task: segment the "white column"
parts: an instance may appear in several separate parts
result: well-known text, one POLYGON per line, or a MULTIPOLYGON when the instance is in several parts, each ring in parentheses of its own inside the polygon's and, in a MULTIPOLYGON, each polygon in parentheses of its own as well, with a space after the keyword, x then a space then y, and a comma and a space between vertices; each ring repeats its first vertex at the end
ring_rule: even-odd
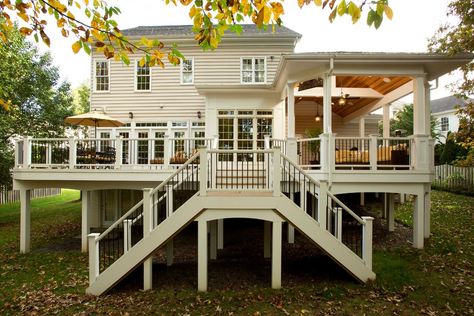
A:
MULTIPOLYGON (((153 218, 152 213, 152 203, 151 194, 152 188, 144 188, 143 191, 143 233, 144 239, 148 237, 152 229, 152 222, 153 218)), ((152 268, 152 256, 151 256, 143 262, 144 273, 144 279, 143 290, 152 290, 152 281, 153 277, 152 268)))
POLYGON ((198 291, 207 291, 207 281, 208 283, 207 276, 208 251, 207 238, 207 222, 203 220, 199 220, 198 223, 198 291))
POLYGON ((424 215, 425 212, 424 207, 424 199, 425 201, 424 193, 424 189, 415 196, 413 215, 413 247, 420 249, 422 249, 424 245, 424 220, 425 222, 424 215))
POLYGON ((323 79, 323 133, 328 134, 332 133, 332 76, 328 75, 329 74, 324 74, 323 79))
POLYGON ((82 192, 82 210, 81 233, 81 251, 84 253, 88 251, 88 236, 90 232, 91 214, 91 196, 90 191, 84 190, 82 192))
POLYGON ((383 107, 383 137, 386 138, 390 137, 390 104, 385 104, 383 107))
POLYGON ((217 229, 218 233, 217 242, 217 249, 222 250, 224 247, 224 219, 218 219, 217 222, 217 229))
POLYGON ((413 78, 414 83, 413 100, 414 107, 413 120, 413 127, 414 135, 429 135, 430 127, 430 117, 429 100, 426 99, 427 96, 426 89, 427 82, 424 76, 422 76, 413 78))
MULTIPOLYGON (((26 253, 30 252, 30 247, 31 243, 30 236, 31 227, 30 218, 30 210, 31 190, 22 188, 20 191, 20 253, 26 253)), ((26 159, 26 157, 23 158, 26 159)))
POLYGON ((295 136, 295 112, 294 91, 294 83, 287 82, 287 101, 288 117, 287 134, 287 138, 294 138, 295 136))
POLYGON ((214 220, 209 222, 210 230, 210 255, 210 259, 212 260, 216 260, 217 256, 217 220, 214 220))
POLYGON ((272 233, 271 222, 267 221, 264 221, 264 258, 270 258, 271 256, 271 235, 272 233))
POLYGON ((387 206, 387 227, 388 231, 393 232, 394 230, 394 211, 395 213, 394 204, 394 194, 392 193, 386 193, 387 199, 388 197, 387 206))
POLYGON ((282 268, 281 269, 282 254, 282 222, 273 222, 272 228, 272 272, 271 285, 273 289, 281 289, 281 274, 282 268))

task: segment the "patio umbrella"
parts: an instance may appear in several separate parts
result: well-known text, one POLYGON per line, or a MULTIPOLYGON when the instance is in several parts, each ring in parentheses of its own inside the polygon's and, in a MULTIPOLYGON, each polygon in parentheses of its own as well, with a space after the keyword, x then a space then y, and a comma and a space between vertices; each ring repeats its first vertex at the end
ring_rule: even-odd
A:
POLYGON ((94 134, 94 138, 97 138, 97 127, 119 127, 125 124, 125 123, 104 114, 96 111, 92 111, 86 113, 67 117, 63 122, 74 125, 87 126, 95 126, 94 134))

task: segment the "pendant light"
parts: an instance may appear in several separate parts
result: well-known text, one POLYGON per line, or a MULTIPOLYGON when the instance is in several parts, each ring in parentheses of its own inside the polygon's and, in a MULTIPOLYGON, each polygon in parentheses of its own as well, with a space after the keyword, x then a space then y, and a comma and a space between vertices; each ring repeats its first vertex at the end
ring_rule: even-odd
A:
POLYGON ((320 105, 316 104, 316 114, 314 118, 315 122, 317 122, 317 123, 321 121, 322 119, 322 115, 319 115, 319 106, 320 105))

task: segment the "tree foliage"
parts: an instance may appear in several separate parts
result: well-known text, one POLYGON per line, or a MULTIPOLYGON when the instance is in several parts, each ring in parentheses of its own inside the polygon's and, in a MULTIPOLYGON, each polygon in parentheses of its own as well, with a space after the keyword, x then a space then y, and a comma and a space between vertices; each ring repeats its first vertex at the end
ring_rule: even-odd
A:
POLYGON ((27 135, 39 137, 57 137, 64 134, 64 126, 63 121, 64 117, 71 114, 72 100, 69 83, 59 83, 59 70, 52 65, 50 54, 39 54, 37 50, 20 35, 19 31, 14 28, 8 34, 9 39, 8 43, 0 43, 0 92, 4 95, 8 95, 12 105, 8 112, 0 107, 0 167, 0 183, 10 183, 9 170, 13 162, 12 153, 12 138, 21 135, 27 135))
MULTIPOLYGON (((451 0, 448 6, 447 18, 448 16, 450 21, 440 26, 436 33, 431 39, 429 45, 429 49, 435 52, 446 53, 452 55, 459 53, 474 53, 474 3, 470 0, 451 0)), ((457 141, 465 148, 469 151, 466 162, 474 162, 474 101, 468 98, 474 94, 474 62, 471 62, 461 68, 462 75, 462 79, 455 83, 451 86, 453 93, 460 98, 467 101, 466 105, 458 108, 457 114, 460 119, 459 129, 455 136, 457 141)))
MULTIPOLYGON (((404 136, 408 136, 413 135, 414 113, 413 108, 413 104, 406 104, 398 111, 397 111, 392 119, 390 119, 390 135, 394 136, 396 130, 400 130, 404 136)), ((439 136, 436 132, 437 121, 432 117, 430 122, 431 128, 431 137, 436 138, 439 136)), ((379 124, 379 134, 382 135, 383 131, 383 125, 379 124)))
MULTIPOLYGON (((19 0, 15 1, 7 0, 0 0, 0 16, 4 17, 0 25, 0 36, 5 42, 8 38, 8 30, 12 28, 14 20, 22 23, 20 31, 24 36, 33 36, 36 41, 42 40, 48 47, 51 39, 48 35, 52 28, 58 28, 64 37, 72 35, 78 39, 72 46, 72 50, 76 53, 82 50, 89 54, 92 46, 109 58, 114 58, 128 64, 129 60, 128 55, 138 50, 145 52, 146 56, 141 63, 164 66, 163 58, 167 57, 171 63, 176 64, 180 62, 181 55, 175 46, 167 45, 159 40, 149 40, 144 38, 137 42, 130 41, 123 35, 115 18, 121 12, 119 7, 111 5, 105 0, 19 0), (48 26, 47 19, 51 16, 55 18, 56 26, 48 26)), ((283 0, 165 0, 167 4, 180 5, 189 7, 189 16, 193 23, 193 29, 196 41, 205 49, 213 49, 217 47, 222 37, 226 31, 240 33, 242 29, 239 23, 250 20, 260 28, 270 25, 281 25, 284 12, 283 0)), ((393 13, 387 0, 356 0, 352 1, 342 0, 296 0, 300 8, 313 4, 325 10, 329 10, 329 19, 332 23, 338 16, 349 15, 355 24, 361 17, 363 10, 367 11, 367 24, 379 28, 385 16, 391 20, 393 13)))
POLYGON ((90 109, 90 86, 89 82, 84 82, 72 91, 73 95, 74 113, 75 114, 80 114, 88 112, 90 109))

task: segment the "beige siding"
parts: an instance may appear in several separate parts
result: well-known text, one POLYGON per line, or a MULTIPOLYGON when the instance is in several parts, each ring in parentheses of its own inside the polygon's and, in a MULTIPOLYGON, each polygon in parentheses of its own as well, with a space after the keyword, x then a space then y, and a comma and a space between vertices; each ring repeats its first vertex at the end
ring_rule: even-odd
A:
MULTIPOLYGON (((223 44, 215 51, 204 52, 198 47, 183 46, 180 50, 185 56, 194 58, 194 85, 181 85, 180 80, 180 66, 174 67, 165 61, 166 68, 153 67, 151 73, 151 91, 135 91, 135 75, 134 60, 142 57, 138 55, 130 55, 131 65, 127 66, 118 61, 110 61, 110 92, 92 92, 91 99, 91 109, 105 110, 108 114, 127 122, 129 111, 134 113, 134 121, 139 122, 163 121, 171 119, 189 119, 196 118, 196 112, 201 111, 204 115, 206 102, 204 97, 198 94, 195 85, 240 85, 240 65, 242 56, 255 57, 266 57, 267 67, 267 83, 272 83, 279 64, 281 54, 292 52, 293 48, 292 43, 280 44, 272 44, 267 42, 249 45, 235 43, 223 44)), ((102 59, 101 55, 95 54, 92 59, 92 66, 96 59, 102 59)))
MULTIPOLYGON (((333 114, 332 127, 333 131, 337 136, 352 137, 359 137, 359 125, 357 121, 352 122, 348 123, 344 123, 340 118, 333 114)), ((295 128, 295 132, 298 136, 305 137, 305 130, 313 128, 318 126, 322 131, 322 122, 316 123, 314 120, 313 116, 296 116, 295 118, 296 124, 295 128)), ((365 126, 365 136, 372 134, 378 134, 378 123, 371 121, 366 121, 365 126)))

